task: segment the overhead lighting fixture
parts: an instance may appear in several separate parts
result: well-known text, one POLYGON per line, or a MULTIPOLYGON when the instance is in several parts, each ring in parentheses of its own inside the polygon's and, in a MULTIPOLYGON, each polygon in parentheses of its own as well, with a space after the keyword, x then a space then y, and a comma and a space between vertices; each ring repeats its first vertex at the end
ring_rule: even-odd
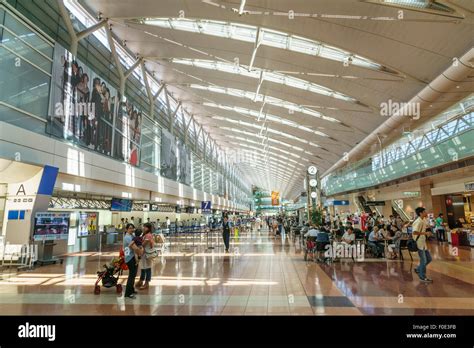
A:
POLYGON ((196 84, 191 84, 188 86, 194 89, 205 90, 210 92, 224 94, 236 97, 249 99, 255 102, 264 101, 265 104, 267 104, 287 109, 287 110, 292 111, 303 113, 303 114, 319 118, 326 121, 334 123, 341 123, 341 121, 331 117, 326 116, 321 113, 306 107, 291 102, 267 95, 257 94, 253 92, 237 89, 211 85, 208 86, 196 84))
MULTIPOLYGON (((240 75, 257 79, 261 82, 263 80, 307 91, 312 93, 319 94, 329 97, 368 107, 368 106, 354 98, 320 85, 298 78, 280 73, 275 72, 258 68, 253 68, 252 71, 248 71, 247 67, 243 65, 238 66, 232 63, 217 61, 197 59, 177 58, 171 58, 166 60, 172 63, 185 65, 212 70, 240 75)), ((261 83, 259 84, 256 94, 258 94, 261 83)))
MULTIPOLYGON (((296 122, 285 119, 271 114, 265 113, 265 117, 264 119, 274 123, 282 124, 287 126, 305 131, 323 137, 329 138, 329 135, 322 132, 313 130, 305 126, 301 125, 296 122)), ((218 108, 224 110, 237 112, 237 113, 246 115, 254 117, 259 120, 260 115, 259 111, 234 106, 230 106, 208 102, 205 102, 201 104, 209 107, 218 108)), ((262 125, 261 132, 263 131, 264 122, 262 125)))
POLYGON ((352 57, 352 65, 367 69, 374 70, 399 76, 400 74, 396 71, 383 65, 369 59, 345 50, 315 40, 270 29, 245 24, 203 19, 175 18, 146 18, 133 20, 132 22, 172 29, 220 37, 252 43, 256 42, 259 30, 261 30, 260 37, 260 43, 267 46, 282 49, 344 63, 347 57, 352 57))
MULTIPOLYGON (((269 142, 270 142, 285 146, 285 147, 290 148, 294 150, 303 152, 304 151, 306 153, 314 156, 315 155, 308 151, 306 151, 302 148, 277 140, 272 138, 268 138, 269 142)), ((231 127, 225 127, 219 126, 218 128, 220 129, 227 130, 232 132, 254 137, 259 138, 258 134, 249 132, 239 129, 231 127)))
MULTIPOLYGON (((290 139, 319 148, 320 146, 317 144, 295 136, 290 134, 273 129, 267 127, 267 131, 271 133, 279 135, 286 138, 290 139)), ((213 119, 219 120, 248 127, 249 127, 260 130, 260 126, 259 126, 255 124, 239 120, 234 120, 220 116, 212 116, 213 119)))
POLYGON ((450 17, 463 19, 465 17, 452 8, 447 5, 436 0, 365 0, 365 2, 405 9, 426 13, 450 17))

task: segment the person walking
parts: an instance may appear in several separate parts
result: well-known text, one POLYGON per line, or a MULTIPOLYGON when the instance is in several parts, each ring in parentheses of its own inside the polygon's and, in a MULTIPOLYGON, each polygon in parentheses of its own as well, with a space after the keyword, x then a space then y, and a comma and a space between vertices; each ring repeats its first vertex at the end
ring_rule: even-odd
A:
POLYGON ((140 290, 145 290, 149 288, 149 284, 151 280, 151 268, 153 263, 154 247, 154 241, 152 231, 152 227, 151 223, 145 223, 143 226, 143 242, 144 254, 140 260, 140 264, 141 270, 140 279, 135 286, 140 290))
POLYGON ((125 261, 128 267, 129 272, 124 297, 134 299, 136 292, 134 286, 135 278, 137 274, 137 266, 135 258, 135 254, 140 252, 140 248, 136 245, 133 239, 135 237, 134 234, 135 226, 130 223, 126 225, 126 232, 123 240, 124 242, 124 247, 125 261))
POLYGON ((439 242, 445 242, 446 240, 445 228, 445 224, 443 219, 443 215, 444 214, 440 213, 439 214, 435 221, 435 225, 436 235, 439 242))
POLYGON ((417 244, 418 249, 418 253, 420 260, 419 266, 415 268, 415 271, 418 275, 421 281, 428 283, 432 282, 432 280, 426 276, 426 267, 432 260, 430 253, 427 247, 426 239, 431 236, 431 232, 426 232, 427 224, 426 218, 427 214, 426 209, 422 207, 418 207, 415 211, 418 218, 414 221, 412 226, 413 230, 413 235, 417 244))
POLYGON ((226 215, 224 218, 223 226, 223 230, 222 235, 224 241, 225 247, 225 252, 228 253, 229 251, 230 233, 230 224, 226 215))

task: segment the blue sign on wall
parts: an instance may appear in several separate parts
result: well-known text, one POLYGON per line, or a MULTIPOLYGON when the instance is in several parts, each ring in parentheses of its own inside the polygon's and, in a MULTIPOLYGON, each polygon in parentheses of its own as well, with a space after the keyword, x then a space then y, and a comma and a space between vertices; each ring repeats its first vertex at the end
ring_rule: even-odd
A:
POLYGON ((202 213, 211 213, 212 209, 211 208, 211 201, 202 201, 201 203, 201 207, 202 213))
POLYGON ((349 205, 349 201, 347 200, 329 200, 324 203, 325 206, 347 206, 349 205))

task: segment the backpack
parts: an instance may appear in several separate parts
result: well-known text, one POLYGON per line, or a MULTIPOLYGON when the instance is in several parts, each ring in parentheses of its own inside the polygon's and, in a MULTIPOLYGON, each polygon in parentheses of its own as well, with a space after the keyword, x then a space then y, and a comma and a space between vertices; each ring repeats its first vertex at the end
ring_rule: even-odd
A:
POLYGON ((408 240, 407 245, 407 249, 411 252, 417 252, 419 250, 417 246, 417 242, 420 236, 419 234, 416 239, 417 240, 410 239, 408 240))

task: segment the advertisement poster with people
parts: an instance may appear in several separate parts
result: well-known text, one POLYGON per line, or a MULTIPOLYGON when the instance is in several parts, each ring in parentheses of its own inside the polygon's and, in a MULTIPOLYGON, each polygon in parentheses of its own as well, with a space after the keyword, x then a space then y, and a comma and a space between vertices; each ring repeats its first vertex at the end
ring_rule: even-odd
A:
POLYGON ((123 98, 118 109, 118 113, 116 125, 116 136, 114 156, 115 157, 128 163, 134 166, 138 166, 139 162, 139 147, 141 135, 142 113, 124 98, 123 98))
POLYGON ((94 212, 79 212, 78 231, 78 233, 77 233, 79 237, 93 235, 97 233, 98 225, 98 213, 94 212))
POLYGON ((161 175, 169 179, 177 181, 177 147, 176 142, 172 134, 164 129, 162 130, 161 149, 161 175))
POLYGON ((190 153, 187 148, 184 144, 180 143, 178 146, 179 152, 179 164, 178 162, 179 174, 178 181, 186 185, 190 185, 191 181, 191 157, 190 153))
POLYGON ((139 163, 139 152, 141 121, 141 113, 125 100, 119 105, 120 97, 118 91, 86 65, 61 46, 56 43, 53 63, 48 124, 48 132, 53 135, 73 142, 81 146, 108 156, 113 156, 135 166, 139 163), (115 122, 115 141, 113 135, 114 120, 115 122), (114 139, 115 145, 111 144, 114 139))

